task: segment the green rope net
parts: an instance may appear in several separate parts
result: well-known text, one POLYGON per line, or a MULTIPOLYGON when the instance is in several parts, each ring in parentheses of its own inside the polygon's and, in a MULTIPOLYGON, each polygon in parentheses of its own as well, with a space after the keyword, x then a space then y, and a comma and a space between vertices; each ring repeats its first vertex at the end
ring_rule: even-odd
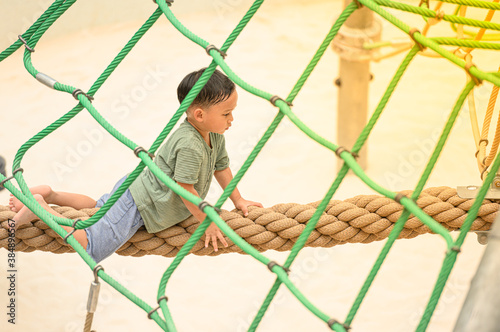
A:
MULTIPOLYGON (((467 96, 474 89, 474 82, 486 81, 500 87, 500 78, 498 74, 485 72, 474 66, 466 66, 466 62, 441 46, 446 45, 499 50, 499 44, 473 40, 469 38, 459 39, 442 37, 429 38, 415 30, 381 7, 386 7, 416 14, 425 18, 439 18, 452 24, 499 31, 500 24, 475 20, 455 15, 442 15, 427 8, 429 3, 423 0, 419 7, 387 0, 359 0, 348 5, 335 22, 286 99, 278 98, 247 83, 228 66, 223 57, 262 4, 263 0, 255 1, 219 49, 193 33, 176 18, 171 10, 172 1, 157 0, 158 7, 112 61, 86 93, 70 85, 64 84, 37 70, 32 62, 32 52, 40 39, 50 27, 77 0, 56 0, 18 40, 0 54, 0 62, 24 45, 24 64, 27 71, 40 82, 56 90, 71 94, 78 100, 78 104, 67 113, 23 144, 16 154, 13 164, 13 177, 18 183, 20 190, 0 173, 0 180, 7 189, 62 237, 68 234, 60 225, 73 226, 73 220, 53 216, 43 209, 32 196, 22 175, 21 162, 26 152, 33 146, 77 115, 85 108, 103 128, 137 155, 141 160, 125 181, 100 210, 90 219, 76 223, 75 228, 82 229, 90 226, 99 220, 146 167, 177 194, 199 206, 202 200, 186 191, 159 169, 150 157, 159 147, 218 66, 240 87, 258 97, 271 101, 278 109, 277 114, 232 180, 214 206, 208 205, 202 210, 208 215, 177 255, 164 274, 159 285, 157 297, 159 306, 154 308, 139 298, 101 269, 97 269, 98 276, 141 308, 165 331, 177 331, 166 300, 165 292, 166 286, 175 270, 204 233, 212 221, 236 244, 248 254, 267 266, 276 276, 276 280, 248 330, 255 331, 282 283, 299 301, 331 329, 339 332, 348 330, 379 269, 410 215, 415 215, 435 233, 442 237, 448 249, 437 281, 416 331, 425 331, 428 325, 460 249, 490 185, 500 165, 500 156, 495 159, 480 191, 456 239, 442 226, 419 208, 415 202, 423 189, 440 154, 467 96), (284 263, 280 265, 264 256, 235 233, 219 216, 216 209, 221 207, 245 174, 285 116, 310 138, 330 150, 343 160, 344 164, 284 263), (358 6, 365 6, 404 32, 411 35, 415 43, 400 65, 363 131, 350 151, 325 139, 306 126, 292 110, 290 106, 341 27, 358 6), (288 270, 311 234, 330 200, 347 174, 351 169, 364 183, 379 193, 397 201, 405 208, 360 290, 347 316, 343 321, 322 311, 307 299, 288 277, 288 270), (467 69, 473 80, 466 84, 459 96, 430 158, 411 197, 401 196, 379 185, 369 178, 358 164, 355 157, 366 141, 399 81, 413 59, 424 48, 428 48, 460 67, 467 69), (179 32, 208 52, 213 60, 149 149, 143 148, 120 133, 96 110, 91 101, 99 89, 138 42, 163 13, 179 32)), ((500 4, 473 0, 445 0, 444 2, 493 10, 500 10, 500 4)), ((96 264, 73 237, 69 236, 68 241, 92 270, 96 264)))

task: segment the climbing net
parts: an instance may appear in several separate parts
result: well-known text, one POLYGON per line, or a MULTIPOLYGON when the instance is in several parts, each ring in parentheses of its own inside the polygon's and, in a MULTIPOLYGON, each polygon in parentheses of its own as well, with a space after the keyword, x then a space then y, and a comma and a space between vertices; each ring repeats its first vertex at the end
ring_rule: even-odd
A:
MULTIPOLYGON (((471 0, 445 0, 459 6, 456 13, 448 15, 438 9, 430 10, 428 1, 422 1, 419 7, 386 0, 357 0, 348 5, 335 22, 287 97, 281 98, 250 85, 232 71, 224 59, 231 46, 262 4, 264 0, 256 0, 220 48, 216 47, 190 31, 177 19, 171 10, 172 0, 158 0, 158 7, 112 61, 87 92, 70 85, 64 84, 37 70, 32 63, 32 54, 39 40, 49 28, 77 0, 56 0, 16 42, 0 54, 0 62, 24 45, 24 64, 28 72, 41 83, 55 90, 71 94, 79 102, 74 108, 23 144, 14 158, 12 177, 0 176, 0 183, 27 206, 60 236, 70 244, 94 272, 96 280, 102 279, 142 309, 165 331, 177 331, 164 293, 166 286, 175 270, 201 237, 211 222, 215 223, 237 246, 270 269, 276 276, 276 280, 250 326, 249 331, 255 331, 282 283, 303 305, 332 329, 339 332, 348 330, 380 267, 411 214, 415 216, 446 242, 447 252, 429 301, 416 331, 424 331, 428 325, 461 247, 500 165, 500 157, 496 156, 483 162, 490 172, 484 172, 484 182, 455 240, 448 230, 419 208, 415 202, 421 193, 441 152, 465 100, 476 86, 485 81, 493 84, 497 90, 500 85, 500 75, 482 71, 472 63, 471 52, 475 48, 500 50, 500 44, 482 40, 485 29, 500 31, 500 24, 490 22, 493 12, 500 9, 498 0, 491 2, 471 0), (301 234, 296 241, 284 263, 280 265, 266 257, 236 234, 220 217, 217 211, 225 202, 278 126, 285 117, 312 139, 333 152, 345 162, 301 234), (363 131, 351 149, 334 144, 308 128, 292 110, 292 103, 335 36, 352 13, 363 6, 368 8, 410 36, 414 40, 363 131), (176 193, 200 207, 208 215, 178 253, 161 278, 157 295, 158 305, 153 308, 106 273, 102 267, 96 264, 74 238, 61 225, 82 229, 90 226, 99 220, 125 191, 145 167, 149 168, 155 175, 176 193), (256 96, 270 101, 279 111, 231 182, 213 206, 184 190, 158 168, 151 158, 218 66, 238 85, 256 96), (402 205, 404 210, 396 223, 346 317, 343 321, 329 315, 318 308, 291 282, 288 273, 299 251, 303 248, 331 199, 350 169, 372 189, 402 205), (414 57, 425 52, 431 52, 464 69, 470 78, 459 95, 421 177, 410 197, 388 190, 370 179, 356 161, 357 154, 365 143, 400 79, 414 57), (120 133, 99 113, 91 102, 95 94, 134 46, 163 13, 178 31, 205 50, 213 58, 211 63, 149 149, 143 148, 120 133), (26 152, 35 144, 77 115, 83 109, 87 110, 98 123, 114 137, 135 153, 142 160, 119 188, 96 214, 87 220, 74 220, 56 217, 44 210, 34 199, 24 178, 21 162, 26 152), (428 25, 440 21, 451 21, 464 38, 425 37, 428 26, 421 32, 407 25, 382 7, 387 7, 413 13, 426 18, 428 25), (465 5, 489 10, 486 19, 481 21, 465 17, 465 5), (467 31, 464 26, 481 29, 478 34, 467 31), (445 46, 459 47, 459 51, 449 51, 445 46), (16 179, 19 189, 11 183, 11 179, 16 179)), ((482 136, 476 139, 478 151, 484 151, 487 142, 482 136)))

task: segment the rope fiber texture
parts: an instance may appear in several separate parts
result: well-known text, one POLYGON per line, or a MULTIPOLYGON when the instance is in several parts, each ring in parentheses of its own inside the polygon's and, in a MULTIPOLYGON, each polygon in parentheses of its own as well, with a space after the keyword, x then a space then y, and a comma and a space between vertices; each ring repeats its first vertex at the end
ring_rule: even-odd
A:
MULTIPOLYGON (((391 199, 377 195, 361 195, 342 201, 332 199, 306 243, 310 247, 328 247, 348 243, 367 243, 386 239, 393 228, 394 224, 402 214, 402 206, 391 199)), ((251 207, 249 215, 244 218, 240 212, 222 210, 221 217, 236 233, 261 252, 268 250, 289 251, 305 228, 305 224, 310 220, 320 202, 308 204, 284 203, 268 208, 251 207)), ((199 224, 193 216, 178 224, 155 234, 148 233, 143 227, 123 246, 117 251, 118 255, 139 257, 146 255, 159 255, 173 258, 187 241, 199 224)), ((450 231, 459 229, 472 205, 473 200, 458 197, 455 189, 447 187, 437 187, 424 190, 417 202, 419 207, 450 231)), ((16 232, 17 238, 16 250, 26 252, 37 250, 59 253, 74 252, 73 248, 44 223, 40 221, 34 221, 31 226, 21 228, 16 232)), ((489 230, 499 208, 499 204, 485 200, 470 230, 489 230)), ((432 231, 413 215, 406 223, 399 237, 409 239, 432 231)), ((199 240, 190 253, 197 255, 217 255, 234 252, 245 253, 228 238, 229 248, 221 247, 218 252, 214 252, 213 247, 204 248, 204 241, 199 240)), ((0 206, 0 247, 8 248, 7 219, 12 217, 15 213, 5 206, 0 206)), ((58 212, 70 219, 87 219, 99 209, 88 209, 78 210, 68 207, 55 207, 58 212)), ((412 192, 401 192, 407 196, 412 192)))

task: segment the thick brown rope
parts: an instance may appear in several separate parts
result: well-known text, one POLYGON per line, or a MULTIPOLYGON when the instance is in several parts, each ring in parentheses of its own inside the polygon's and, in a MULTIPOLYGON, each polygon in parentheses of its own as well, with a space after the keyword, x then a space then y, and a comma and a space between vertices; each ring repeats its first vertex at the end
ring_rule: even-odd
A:
MULTIPOLYGON (((361 195, 342 201, 332 200, 305 245, 311 247, 329 247, 346 243, 369 243, 387 238, 395 223, 402 212, 402 206, 391 199, 375 195, 361 195)), ((279 204, 269 208, 251 207, 248 217, 243 217, 240 212, 222 211, 221 216, 234 231, 260 251, 270 250, 285 251, 290 250, 312 216, 319 202, 304 205, 292 203, 279 204)), ((127 256, 160 255, 173 258, 195 230, 199 224, 192 216, 177 225, 152 235, 142 228, 124 245, 116 252, 121 255, 127 256)), ((416 202, 424 211, 449 230, 459 230, 474 200, 458 198, 456 190, 446 186, 426 189, 416 202)), ((43 222, 38 220, 27 227, 18 229, 16 233, 17 251, 29 252, 39 250, 57 253, 73 252, 74 250, 43 222)), ((494 220, 500 205, 485 199, 473 224, 471 230, 488 230, 494 220)), ((232 252, 244 253, 228 239, 229 247, 225 248, 219 243, 219 252, 214 252, 212 247, 205 248, 203 239, 199 241, 191 251, 197 255, 216 255, 232 252)), ((432 231, 411 215, 399 238, 412 238, 432 231)), ((8 248, 7 220, 16 214, 4 206, 0 206, 0 247, 8 248)), ((74 210, 68 207, 55 207, 58 212, 71 219, 86 219, 95 213, 97 209, 74 210)), ((409 196, 411 192, 402 192, 409 196)))

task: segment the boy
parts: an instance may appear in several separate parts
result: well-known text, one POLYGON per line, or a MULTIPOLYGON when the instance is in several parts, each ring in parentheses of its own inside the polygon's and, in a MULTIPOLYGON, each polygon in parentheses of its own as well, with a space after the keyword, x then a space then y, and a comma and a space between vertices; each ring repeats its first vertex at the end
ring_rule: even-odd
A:
MULTIPOLYGON (((232 113, 236 106, 238 97, 234 83, 217 69, 186 111, 187 118, 159 150, 154 161, 164 172, 186 190, 204 199, 207 194, 213 175, 223 189, 227 186, 233 177, 230 169, 223 133, 230 128, 233 118, 232 113)), ((157 232, 176 224, 187 218, 192 214, 201 222, 207 216, 195 205, 177 195, 159 180, 146 168, 114 205, 98 222, 88 228, 75 231, 73 236, 97 263, 109 256, 124 244, 143 224, 150 233, 157 232)), ((61 216, 47 204, 70 206, 76 209, 101 207, 111 194, 104 194, 97 202, 85 195, 53 191, 49 186, 39 186, 31 189, 36 200, 50 213, 61 216)), ((36 218, 34 214, 18 200, 12 196, 9 203, 11 210, 18 212, 14 217, 16 228, 36 218)), ((179 101, 182 102, 205 69, 201 69, 186 76, 179 85, 177 91, 179 101)), ((206 230, 205 247, 211 242, 215 250, 218 251, 217 238, 227 247, 225 239, 214 222, 206 230)), ((260 203, 249 201, 242 197, 236 188, 230 197, 236 208, 241 210, 246 216, 250 205, 262 207, 260 203)), ((112 194, 125 179, 125 176, 113 187, 112 194)), ((71 232, 71 227, 61 226, 71 232)))

